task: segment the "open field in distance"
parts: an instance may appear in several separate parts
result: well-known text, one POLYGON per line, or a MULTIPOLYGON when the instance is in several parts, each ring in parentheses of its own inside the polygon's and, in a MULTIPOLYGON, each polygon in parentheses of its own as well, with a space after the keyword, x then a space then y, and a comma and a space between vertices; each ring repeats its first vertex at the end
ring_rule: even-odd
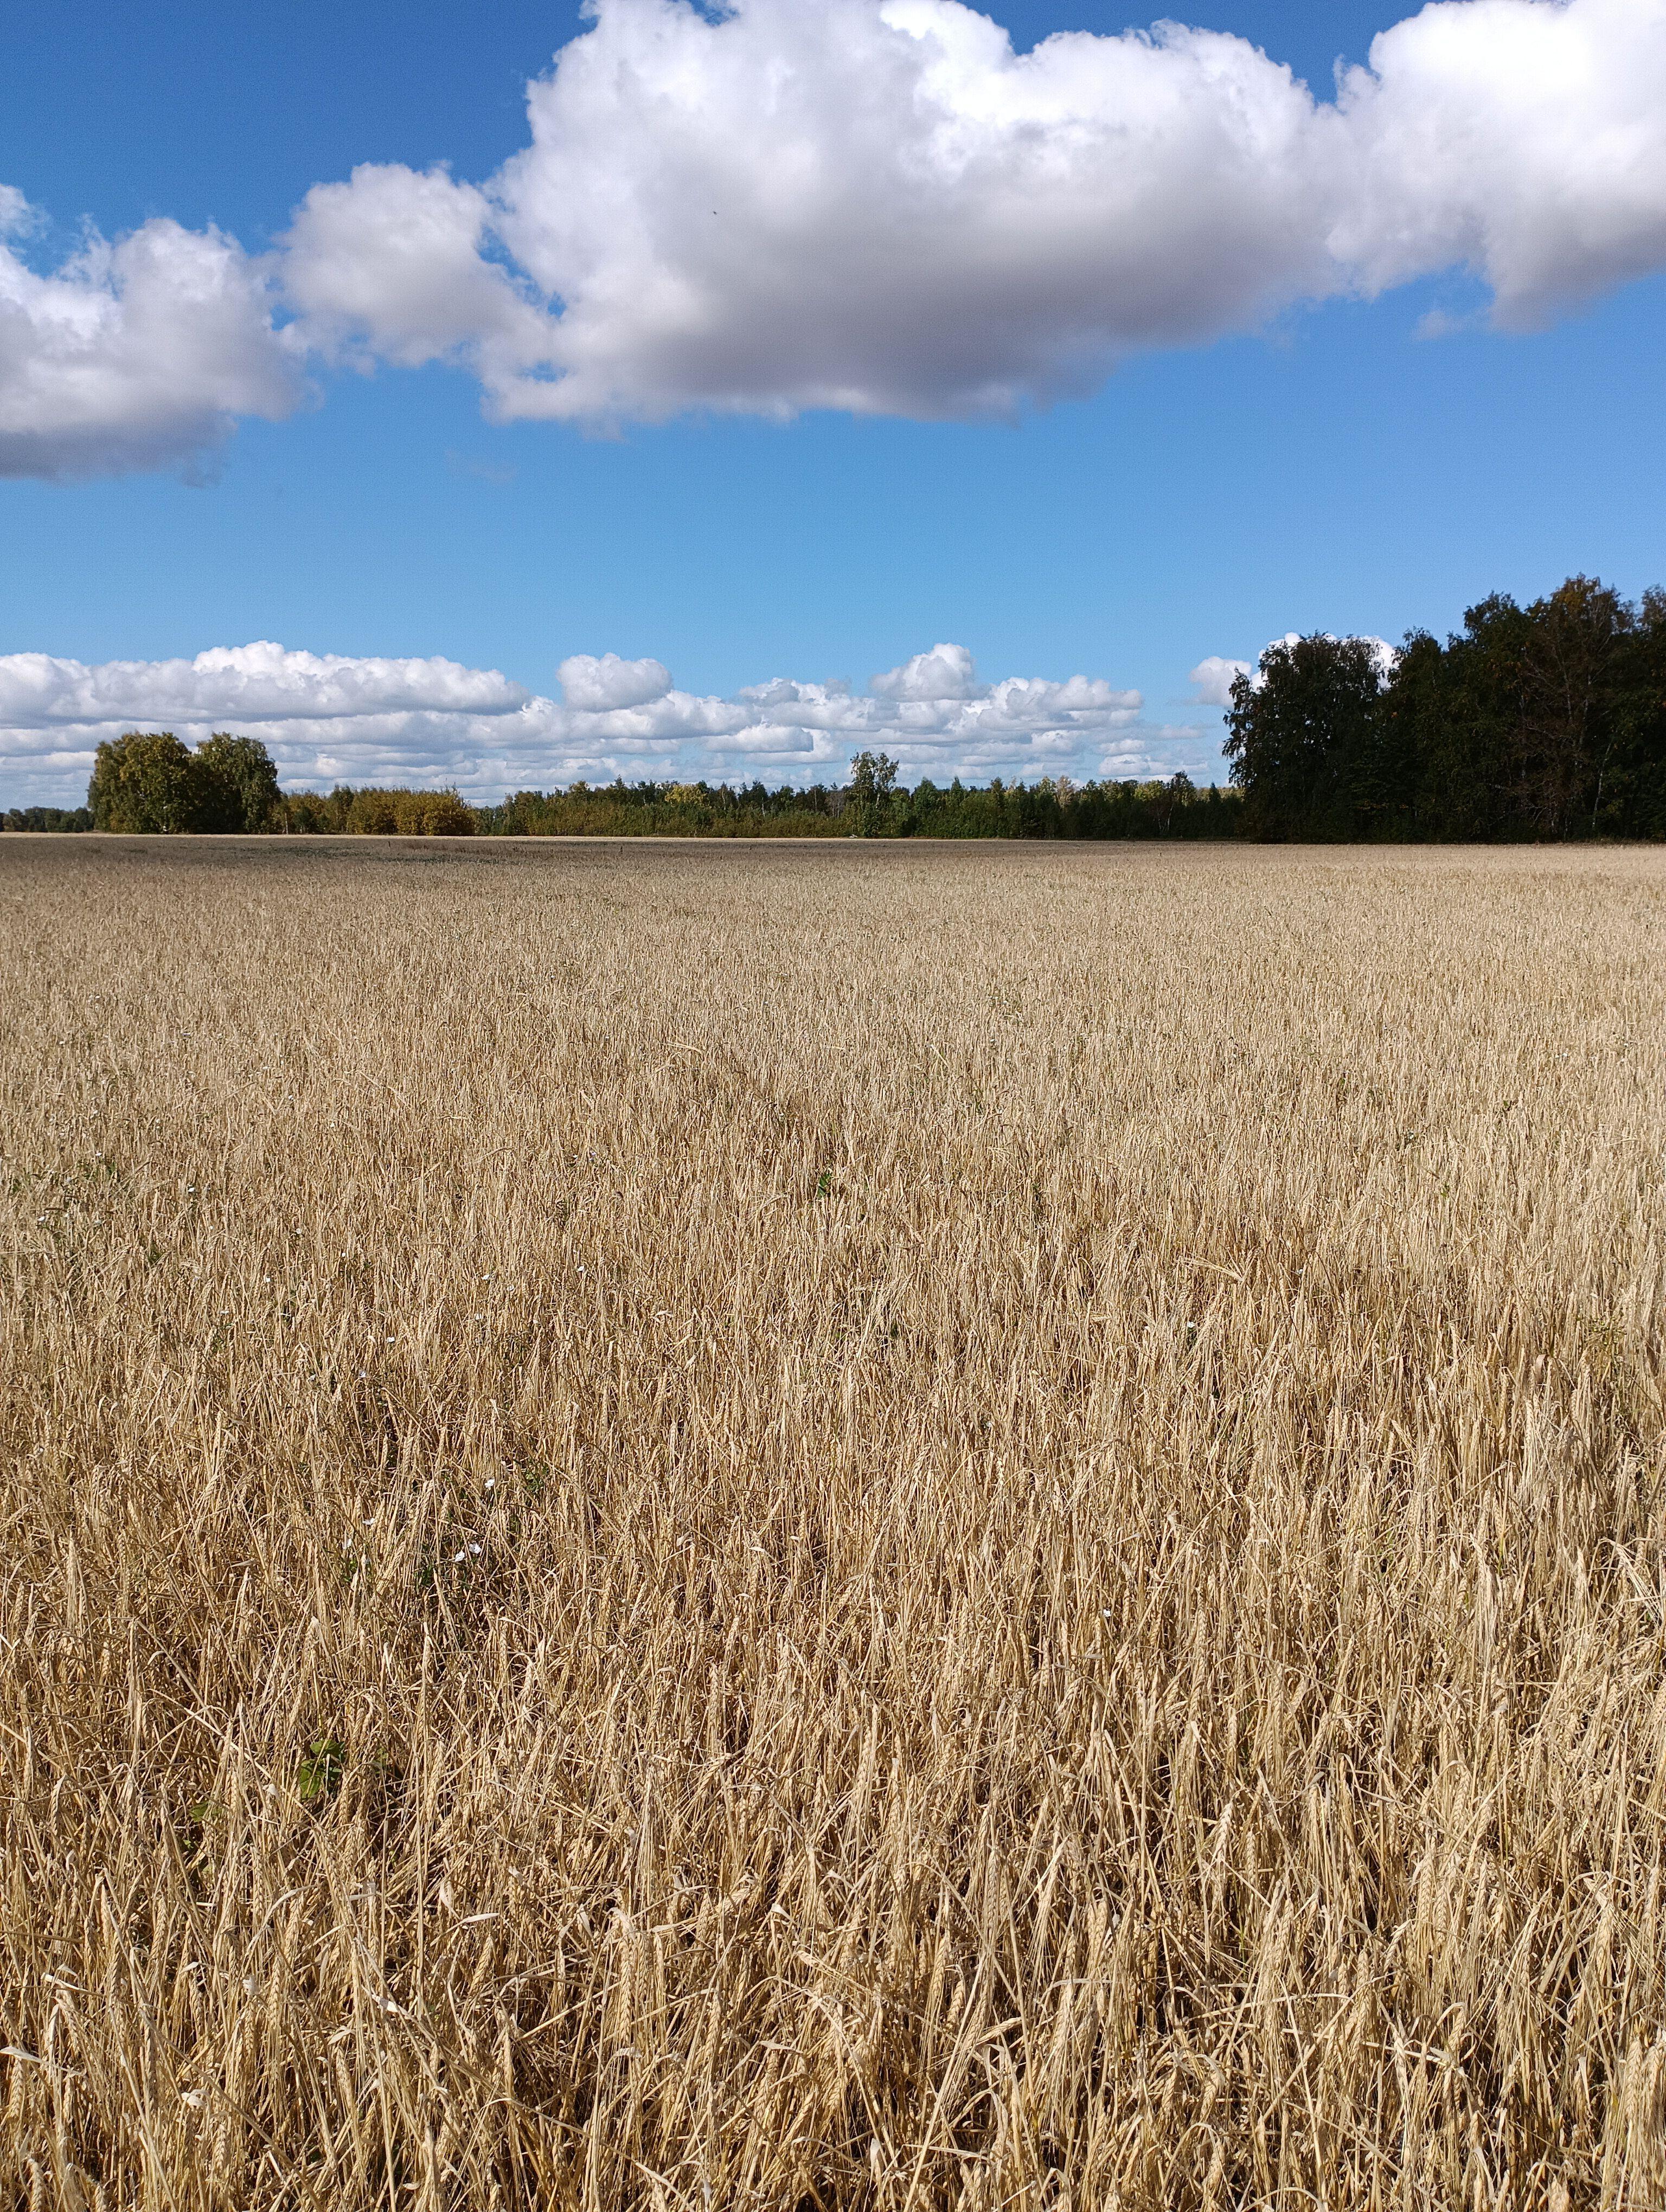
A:
POLYGON ((93 2212, 324 2208, 1296 2207, 1644 2208, 1666 2203, 1666 851, 857 846, 392 847, 15 837, 0 860, 0 2203, 93 2212))

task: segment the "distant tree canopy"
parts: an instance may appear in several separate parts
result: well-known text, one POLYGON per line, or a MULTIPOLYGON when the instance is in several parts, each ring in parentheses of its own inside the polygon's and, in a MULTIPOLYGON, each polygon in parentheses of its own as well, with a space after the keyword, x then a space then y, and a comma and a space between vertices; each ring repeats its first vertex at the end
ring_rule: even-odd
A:
POLYGON ((268 830, 281 799, 276 767, 265 747, 257 740, 216 732, 198 747, 194 757, 205 813, 214 826, 226 831, 258 832, 268 830))
POLYGON ((127 833, 254 833, 269 829, 280 799, 276 769, 264 746, 252 739, 216 732, 192 750, 171 732, 131 732, 98 746, 88 799, 95 829, 127 833))
POLYGON ((900 785, 897 763, 882 754, 859 754, 845 786, 778 787, 648 782, 520 792, 496 804, 472 807, 454 792, 337 786, 329 793, 279 792, 271 758, 258 741, 215 737, 192 752, 168 733, 134 733, 100 747, 87 810, 26 809, 0 817, 0 828, 167 832, 259 830, 282 835, 775 837, 1139 840, 1152 838, 1213 840, 1241 835, 1244 805, 1237 790, 1198 789, 1183 772, 1161 780, 1074 783, 1065 775, 1027 784, 993 778, 988 785, 900 785))
POLYGON ((737 790, 720 784, 614 784, 598 789, 580 782, 562 792, 520 792, 496 805, 477 810, 477 826, 487 836, 692 836, 714 837, 908 837, 1057 839, 1220 838, 1236 834, 1243 808, 1236 793, 1197 790, 1183 774, 1161 781, 1075 784, 1062 775, 1028 785, 993 778, 988 786, 937 785, 927 778, 910 790, 897 782, 897 764, 881 755, 858 756, 848 785, 768 789, 759 781, 737 790))
POLYGON ((1284 837, 1508 840, 1666 836, 1666 592, 1651 591, 1635 605, 1596 580, 1577 577, 1527 607, 1496 594, 1468 611, 1462 632, 1441 641, 1416 631, 1386 665, 1374 641, 1314 636, 1268 647, 1256 673, 1234 683, 1226 746, 1250 836, 1284 837))
POLYGON ((15 832, 74 833, 88 831, 94 826, 92 813, 88 808, 64 809, 40 805, 8 810, 0 816, 0 830, 15 832))
POLYGON ((282 799, 271 826, 287 834, 398 836, 405 837, 472 836, 477 829, 477 812, 453 791, 420 791, 407 789, 337 786, 328 794, 305 793, 288 794, 282 799))
POLYGON ((216 732, 192 750, 171 732, 131 732, 99 745, 88 791, 88 827, 125 833, 348 833, 415 836, 473 835, 477 813, 453 792, 337 788, 329 794, 281 793, 275 765, 265 746, 256 739, 216 732))
POLYGON ((474 811, 453 792, 368 789, 356 792, 348 805, 344 826, 347 833, 410 836, 459 836, 473 835, 476 827, 474 811))

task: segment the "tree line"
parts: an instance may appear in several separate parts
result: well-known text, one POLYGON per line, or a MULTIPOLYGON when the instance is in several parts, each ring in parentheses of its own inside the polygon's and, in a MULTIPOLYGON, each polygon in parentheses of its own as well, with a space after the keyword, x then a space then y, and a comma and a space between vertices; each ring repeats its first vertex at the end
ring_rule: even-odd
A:
POLYGON ((1272 646, 1232 686, 1226 748, 1248 836, 1278 838, 1502 841, 1666 837, 1666 592, 1653 589, 1633 604, 1598 580, 1578 576, 1526 607, 1499 593, 1468 610, 1462 629, 1444 641, 1419 630, 1386 656, 1374 640, 1313 635, 1272 646))
POLYGON ((759 781, 741 787, 702 783, 617 783, 593 788, 582 781, 559 792, 520 792, 496 806, 476 810, 482 833, 521 836, 690 836, 711 837, 893 837, 1115 839, 1171 836, 1220 837, 1231 835, 1241 808, 1236 793, 1197 789, 1183 774, 1161 781, 1075 783, 1063 775, 1028 785, 994 778, 985 787, 923 780, 911 789, 897 783, 897 763, 882 753, 859 753, 844 785, 767 787, 759 781))
POLYGON ((800 787, 646 781, 520 792, 496 804, 472 806, 454 792, 339 786, 328 793, 282 792, 272 758, 257 739, 217 732, 192 750, 169 732, 132 732, 100 745, 84 809, 14 809, 0 818, 6 830, 412 836, 910 836, 1043 839, 1563 840, 1584 837, 1666 838, 1666 591, 1650 590, 1636 603, 1582 575, 1525 606, 1500 593, 1478 603, 1445 641, 1416 630, 1395 650, 1371 639, 1314 635, 1274 643, 1232 685, 1225 742, 1231 787, 1198 790, 1183 773, 1164 780, 1018 782, 899 784, 897 763, 875 751, 859 753, 844 784, 800 787))
POLYGON ((132 732, 98 745, 85 808, 72 810, 36 807, 9 811, 0 820, 7 830, 100 830, 125 834, 355 834, 414 836, 470 835, 476 830, 477 812, 453 791, 338 787, 328 794, 282 792, 275 763, 265 746, 256 739, 218 732, 192 749, 171 732, 132 732))
POLYGON ((179 834, 471 836, 905 836, 1061 838, 1223 837, 1232 834, 1241 809, 1236 793, 1196 789, 1183 774, 1158 781, 1075 783, 1063 775, 1029 785, 994 778, 988 786, 898 786, 897 763, 881 753, 860 753, 844 785, 809 787, 639 782, 520 792, 496 805, 471 806, 455 792, 338 786, 330 793, 283 793, 266 747, 252 738, 216 732, 192 750, 170 732, 131 732, 98 746, 85 809, 22 808, 0 817, 5 829, 179 834))

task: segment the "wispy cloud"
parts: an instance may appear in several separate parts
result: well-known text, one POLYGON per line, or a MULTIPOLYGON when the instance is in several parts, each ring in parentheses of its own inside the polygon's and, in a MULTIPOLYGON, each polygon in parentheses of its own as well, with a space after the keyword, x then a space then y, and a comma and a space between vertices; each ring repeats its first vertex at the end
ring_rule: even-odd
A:
POLYGON ((446 457, 447 467, 453 475, 484 483, 497 487, 506 487, 515 481, 518 471, 514 465, 460 452, 455 449, 447 449, 446 457))

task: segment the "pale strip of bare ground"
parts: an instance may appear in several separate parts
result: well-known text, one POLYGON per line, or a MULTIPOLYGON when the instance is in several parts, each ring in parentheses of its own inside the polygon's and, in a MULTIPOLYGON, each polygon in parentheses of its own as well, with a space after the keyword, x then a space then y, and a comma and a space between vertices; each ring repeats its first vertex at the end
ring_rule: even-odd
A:
POLYGON ((40 2208, 1281 2206, 1648 2207, 1666 2200, 1666 1572, 1662 1328, 1666 1313, 1666 855, 1639 852, 608 848, 381 852, 0 839, 0 2195, 40 2208))

